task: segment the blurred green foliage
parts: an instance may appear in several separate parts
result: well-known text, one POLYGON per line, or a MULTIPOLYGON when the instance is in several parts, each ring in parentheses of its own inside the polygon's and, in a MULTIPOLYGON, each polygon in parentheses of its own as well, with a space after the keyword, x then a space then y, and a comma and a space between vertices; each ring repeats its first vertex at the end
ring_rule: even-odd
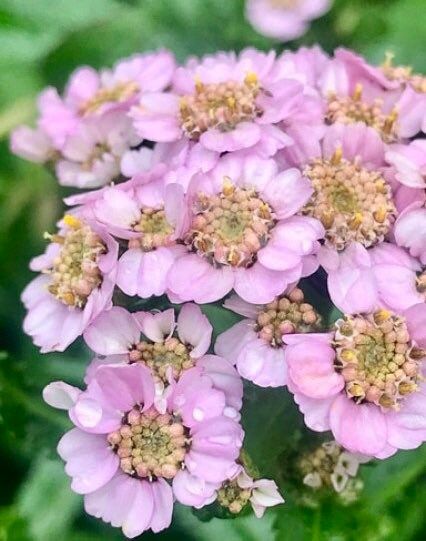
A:
MULTIPOLYGON (((27 267, 29 258, 43 250, 42 232, 51 228, 61 211, 60 199, 65 193, 46 170, 11 156, 8 151, 8 134, 15 125, 34 120, 36 94, 49 83, 62 88, 70 72, 80 64, 89 64, 98 67, 111 64, 119 58, 137 51, 160 47, 170 47, 179 59, 220 49, 241 49, 249 44, 264 49, 282 46, 256 34, 243 19, 243 0, 0 0, 0 341, 0 440, 0 541, 111 541, 122 539, 121 533, 83 515, 81 498, 70 491, 69 482, 55 453, 55 443, 69 425, 65 415, 49 409, 41 400, 41 390, 48 381, 60 379, 79 384, 89 355, 79 343, 64 354, 40 355, 21 331, 23 312, 18 295, 31 277, 27 267)), ((247 448, 262 475, 276 477, 288 502, 259 521, 250 516, 227 521, 194 514, 177 505, 174 525, 169 531, 155 536, 159 540, 211 541, 222 537, 226 541, 410 541, 425 539, 426 492, 425 488, 426 450, 402 452, 389 460, 362 468, 365 487, 361 501, 347 509, 327 499, 313 511, 298 504, 297 487, 288 475, 295 447, 314 437, 305 430, 290 398, 282 390, 259 390, 247 385, 243 422, 247 435, 247 448)), ((342 44, 360 51, 373 61, 380 62, 386 50, 394 50, 398 61, 424 70, 426 57, 425 0, 336 0, 332 11, 314 24, 308 34, 290 46, 319 43, 329 51, 342 44)), ((219 333, 235 322, 235 317, 212 305, 203 308, 219 333)), ((150 533, 144 539, 154 539, 150 533)))

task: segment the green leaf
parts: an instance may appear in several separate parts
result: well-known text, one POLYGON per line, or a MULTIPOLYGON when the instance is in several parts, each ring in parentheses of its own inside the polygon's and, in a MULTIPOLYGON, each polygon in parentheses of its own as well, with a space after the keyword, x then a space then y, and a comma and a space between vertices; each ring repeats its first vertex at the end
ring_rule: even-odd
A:
POLYGON ((222 538, 225 541, 260 541, 273 541, 274 537, 272 529, 273 513, 268 511, 260 521, 253 515, 246 517, 237 518, 232 520, 223 520, 215 518, 205 523, 200 521, 191 513, 190 509, 180 505, 176 505, 174 516, 180 527, 189 534, 197 533, 195 539, 198 541, 217 541, 222 538))
POLYGON ((27 480, 22 486, 17 497, 17 506, 21 514, 27 521, 29 530, 34 541, 43 541, 57 539, 62 539, 80 510, 82 497, 71 491, 69 478, 65 475, 63 464, 58 460, 52 460, 41 456, 34 464, 27 480))

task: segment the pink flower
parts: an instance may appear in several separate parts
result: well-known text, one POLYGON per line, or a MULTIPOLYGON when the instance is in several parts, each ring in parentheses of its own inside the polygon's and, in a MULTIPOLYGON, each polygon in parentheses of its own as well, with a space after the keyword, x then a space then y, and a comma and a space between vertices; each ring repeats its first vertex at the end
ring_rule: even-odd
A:
MULTIPOLYGON (((325 244, 320 251, 321 264, 328 270, 337 270, 340 252, 343 259, 347 257, 361 266, 365 266, 359 257, 345 256, 345 252, 355 244, 365 248, 370 248, 381 243, 391 231, 396 214, 396 210, 392 195, 391 182, 395 183, 391 171, 385 170, 386 165, 384 160, 385 146, 373 129, 359 123, 354 125, 336 124, 328 129, 322 141, 313 140, 311 144, 306 145, 306 155, 299 156, 299 166, 305 178, 310 180, 314 191, 308 202, 301 210, 301 214, 318 219, 325 228, 325 244)), ((289 157, 283 151, 284 162, 289 157)), ((347 280, 341 273, 338 278, 347 280)), ((366 299, 361 295, 360 302, 366 299)))
POLYGON ((394 145, 390 147, 386 154, 386 161, 396 168, 395 178, 402 184, 411 188, 421 188, 426 189, 426 140, 415 140, 407 145, 394 145))
POLYGON ((181 309, 176 322, 174 310, 170 309, 163 312, 139 312, 131 314, 123 308, 115 307, 103 313, 85 330, 84 337, 86 342, 93 351, 104 358, 96 358, 89 368, 86 381, 90 383, 99 365, 115 363, 142 364, 150 369, 156 382, 157 398, 155 402, 160 409, 164 403, 165 396, 169 394, 168 386, 183 376, 187 371, 198 375, 207 374, 214 387, 220 390, 226 400, 223 406, 225 415, 236 419, 242 404, 242 383, 231 363, 219 357, 206 354, 210 346, 212 327, 207 318, 202 313, 199 307, 193 304, 184 304, 181 309))
POLYGON ((236 514, 240 513, 249 501, 257 518, 262 518, 266 508, 284 503, 284 500, 280 494, 276 484, 273 480, 263 479, 254 479, 249 476, 241 465, 240 470, 236 476, 225 482, 218 491, 218 502, 224 507, 228 508, 231 513, 236 514))
POLYGON ((424 266, 426 263, 426 209, 423 196, 423 201, 416 201, 410 205, 401 213, 396 222, 394 232, 396 241, 399 245, 408 249, 411 255, 418 258, 424 266))
POLYGON ((10 141, 10 148, 11 152, 29 161, 37 163, 44 163, 54 159, 55 155, 55 150, 49 137, 39 128, 33 129, 26 126, 18 126, 12 133, 10 141))
POLYGON ((198 303, 212 302, 221 298, 233 288, 246 302, 265 303, 269 302, 302 276, 311 274, 317 267, 315 254, 319 247, 318 239, 322 237, 323 229, 317 220, 295 215, 309 198, 312 192, 308 182, 295 168, 279 172, 275 161, 261 159, 255 156, 242 156, 230 154, 221 158, 217 166, 210 173, 195 175, 189 188, 189 197, 192 202, 189 209, 188 226, 183 237, 188 253, 176 260, 168 274, 169 296, 177 301, 193 300, 198 303))
POLYGON ((272 51, 268 54, 247 48, 237 56, 233 53, 220 53, 200 59, 193 58, 183 67, 176 69, 171 93, 153 93, 143 95, 138 106, 132 108, 131 113, 137 133, 143 138, 160 142, 186 141, 187 145, 198 141, 205 149, 219 153, 255 147, 257 153, 268 156, 292 142, 286 133, 276 126, 280 121, 291 123, 295 114, 304 107, 303 87, 296 81, 278 77, 274 69, 275 56, 272 51))
POLYGON ((320 317, 311 305, 305 302, 302 290, 294 287, 287 295, 278 297, 272 302, 266 305, 254 305, 247 303, 235 295, 225 301, 224 306, 229 309, 248 318, 243 320, 218 336, 215 345, 215 352, 235 364, 240 375, 258 385, 265 387, 269 386, 274 387, 286 385, 285 345, 283 340, 290 334, 297 333, 313 332, 320 329, 320 317))
POLYGON ((183 215, 181 210, 185 203, 182 187, 176 184, 166 184, 164 180, 164 171, 161 167, 146 176, 135 177, 134 181, 117 187, 110 187, 102 191, 90 207, 96 219, 105 225, 110 233, 122 239, 128 239, 127 248, 118 261, 117 284, 127 295, 137 295, 143 298, 164 294, 167 288, 166 279, 169 270, 177 258, 186 252, 184 247, 176 243, 182 228, 181 218, 183 215), (144 182, 139 184, 138 177, 144 182))
POLYGON ((136 103, 142 94, 146 92, 156 92, 164 89, 170 84, 175 68, 175 63, 172 54, 167 51, 159 51, 154 53, 138 54, 117 63, 112 70, 106 68, 99 73, 91 67, 82 67, 76 70, 71 76, 63 97, 59 96, 55 88, 49 87, 40 96, 39 102, 40 116, 40 126, 52 139, 56 148, 62 149, 68 137, 74 134, 83 118, 97 118, 107 112, 120 110, 127 111, 132 104, 136 103))
POLYGON ((288 386, 305 418, 306 425, 316 431, 331 430, 336 441, 351 452, 382 458, 392 455, 399 449, 410 449, 418 447, 426 438, 426 426, 424 412, 426 404, 426 389, 423 379, 422 361, 425 357, 426 336, 425 331, 426 307, 424 303, 412 307, 398 315, 382 310, 369 314, 346 316, 337 322, 335 333, 329 344, 306 336, 288 346, 286 352, 286 359, 288 367, 288 386))
POLYGON ((56 165, 56 171, 60 184, 67 186, 74 186, 80 188, 93 188, 102 186, 120 178, 120 170, 121 160, 131 147, 138 144, 140 140, 134 132, 130 121, 123 112, 116 111, 104 115, 99 118, 92 119, 79 123, 78 127, 74 133, 68 137, 61 150, 61 156, 56 165))
POLYGON ((43 273, 27 286, 22 294, 22 300, 28 311, 24 321, 24 331, 33 338, 34 344, 41 348, 41 352, 62 351, 68 347, 102 311, 110 307, 115 280, 118 245, 102 226, 89 222, 85 222, 71 215, 66 215, 63 220, 59 234, 46 236, 52 241, 45 253, 31 261, 31 269, 43 273))
POLYGON ((331 4, 331 0, 247 0, 246 7, 246 17, 251 24, 259 33, 269 37, 275 38, 281 41, 289 41, 299 37, 307 32, 310 21, 321 16, 329 10, 331 4))
POLYGON ((70 418, 76 426, 62 437, 57 450, 66 464, 65 470, 72 478, 72 490, 84 495, 86 512, 122 529, 127 537, 132 538, 149 529, 156 532, 168 527, 171 521, 174 497, 182 504, 200 507, 214 501, 216 488, 237 469, 236 461, 243 441, 243 432, 239 424, 221 414, 224 397, 216 390, 209 390, 200 378, 194 378, 191 385, 181 387, 180 381, 167 400, 166 410, 161 414, 154 406, 154 381, 148 369, 139 364, 103 366, 99 369, 85 391, 71 390, 60 382, 49 385, 44 391, 44 399, 55 407, 64 407, 64 395, 68 396, 70 418), (201 404, 205 413, 203 420, 199 420, 198 410, 201 404), (194 389, 201 384, 203 394, 195 393, 194 389))
POLYGON ((328 273, 328 290, 333 303, 342 311, 348 314, 353 314, 370 311, 382 307, 397 311, 402 311, 414 305, 425 301, 426 284, 422 272, 422 268, 418 261, 407 254, 405 250, 389 243, 385 242, 367 251, 360 243, 354 243, 340 254, 331 253, 323 250, 320 255, 321 263, 328 273))
POLYGON ((336 123, 352 124, 360 121, 376 130, 384 142, 389 143, 401 141, 414 136, 424 128, 426 109, 426 99, 424 95, 418 93, 410 86, 398 88, 398 85, 388 84, 385 77, 375 68, 366 64, 365 60, 349 51, 342 49, 336 49, 335 57, 327 66, 320 80, 320 86, 324 97, 328 103, 326 118, 327 123, 332 124, 336 123))

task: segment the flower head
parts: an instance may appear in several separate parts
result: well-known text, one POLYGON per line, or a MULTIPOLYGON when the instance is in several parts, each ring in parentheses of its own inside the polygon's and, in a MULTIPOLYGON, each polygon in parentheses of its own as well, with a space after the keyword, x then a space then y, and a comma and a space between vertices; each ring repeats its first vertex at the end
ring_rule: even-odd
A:
POLYGON ((34 259, 31 264, 31 269, 43 273, 28 285, 22 295, 22 300, 28 312, 24 322, 24 330, 33 338, 34 342, 44 352, 55 350, 62 351, 81 334, 88 325, 104 310, 110 307, 115 280, 118 245, 103 227, 71 215, 65 215, 58 234, 46 235, 51 242, 44 254, 34 259))
POLYGON ((190 300, 203 303, 218 300, 233 288, 246 301, 256 303, 267 303, 302 276, 314 272, 316 267, 314 255, 319 247, 318 240, 323 234, 322 226, 312 218, 293 215, 307 202, 311 192, 308 181, 294 168, 280 173, 274 160, 265 160, 252 156, 236 156, 231 154, 222 158, 219 163, 210 173, 195 175, 189 189, 189 213, 186 221, 187 227, 182 237, 189 253, 177 260, 170 270, 168 278, 168 287, 172 295, 181 301, 190 300))
POLYGON ((163 168, 159 167, 151 170, 148 175, 140 175, 131 182, 105 189, 92 201, 87 204, 88 209, 98 221, 105 225, 110 233, 127 241, 127 248, 118 260, 117 285, 128 295, 137 295, 143 298, 164 294, 167 289, 167 274, 176 259, 186 251, 177 243, 182 227, 181 219, 184 215, 181 209, 185 204, 183 190, 178 184, 165 184, 163 168), (139 177, 144 182, 139 182, 139 177))
POLYGON ((200 59, 190 59, 186 65, 176 71, 171 93, 153 93, 143 96, 139 104, 131 109, 131 113, 137 133, 144 138, 160 142, 186 141, 187 146, 199 141, 202 147, 218 153, 256 147, 257 152, 268 156, 292 142, 285 132, 277 127, 277 123, 286 120, 289 124, 296 113, 303 109, 304 99, 301 84, 294 80, 289 80, 282 77, 278 80, 274 68, 275 56, 273 52, 263 53, 248 48, 237 56, 233 53, 220 53, 200 59))
POLYGON ((307 31, 310 21, 321 16, 329 10, 331 4, 331 0, 248 0, 246 6, 246 16, 248 20, 259 33, 283 41, 287 41, 295 39, 302 35, 307 31))
POLYGON ((204 384, 202 396, 193 392, 200 384, 200 379, 195 378, 190 385, 178 385, 168 398, 165 412, 159 413, 154 404, 154 381, 148 369, 139 364, 101 366, 85 391, 80 392, 59 382, 49 385, 44 392, 45 401, 56 407, 64 407, 64 394, 68 399, 69 414, 76 427, 64 435, 58 445, 58 452, 66 463, 66 471, 73 478, 72 487, 75 492, 85 495, 85 508, 88 513, 121 528, 127 537, 135 537, 148 529, 158 532, 170 524, 174 498, 183 503, 200 507, 214 500, 216 487, 237 470, 236 462, 243 437, 242 429, 236 422, 222 415, 223 399, 217 390, 209 391, 204 384), (197 410, 200 403, 209 404, 202 421, 198 420, 197 410))
POLYGON ((178 380, 189 370, 196 366, 195 372, 209 375, 210 379, 226 398, 225 414, 233 418, 237 418, 242 402, 242 385, 239 377, 229 361, 213 355, 206 355, 210 345, 212 327, 207 318, 202 313, 199 307, 193 304, 184 304, 180 310, 176 321, 173 308, 162 312, 139 312, 131 314, 121 307, 115 307, 99 316, 84 333, 84 338, 91 349, 97 354, 105 357, 94 361, 88 372, 86 381, 90 382, 98 366, 111 363, 140 364, 149 368, 156 383, 157 398, 156 403, 159 408, 163 407, 165 394, 170 394, 168 387, 178 380))
POLYGON ((385 458, 395 453, 398 448, 409 449, 419 446, 426 439, 426 426, 422 420, 425 401, 422 361, 426 356, 424 326, 426 304, 418 304, 399 315, 385 310, 378 310, 373 313, 345 317, 337 322, 334 337, 329 344, 313 339, 305 338, 288 346, 286 354, 288 369, 288 386, 305 417, 306 424, 315 431, 331 430, 337 442, 351 452, 385 458))
POLYGON ((285 295, 281 295, 266 305, 253 305, 245 302, 235 295, 225 301, 224 306, 229 309, 248 318, 236 324, 217 337, 215 345, 215 352, 235 364, 240 375, 260 386, 283 386, 286 382, 286 376, 285 349, 284 338, 291 334, 295 334, 319 331, 321 327, 321 317, 309 303, 304 302, 303 290, 295 288, 285 295))
POLYGON ((267 508, 284 503, 284 500, 280 494, 276 484, 273 480, 263 479, 254 479, 249 476, 242 466, 239 473, 235 477, 224 482, 217 492, 217 501, 221 506, 226 508, 233 514, 238 514, 250 503, 257 518, 261 518, 267 508))

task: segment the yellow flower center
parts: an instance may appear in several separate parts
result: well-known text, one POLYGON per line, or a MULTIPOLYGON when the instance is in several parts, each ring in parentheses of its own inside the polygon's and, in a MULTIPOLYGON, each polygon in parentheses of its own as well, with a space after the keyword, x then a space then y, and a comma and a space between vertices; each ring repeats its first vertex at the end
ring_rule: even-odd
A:
POLYGON ((363 316, 346 316, 336 323, 337 330, 335 336, 336 360, 336 370, 345 378, 345 387, 347 395, 357 403, 369 402, 379 405, 385 409, 399 409, 400 405, 404 398, 418 389, 418 383, 421 378, 421 361, 426 352, 414 346, 410 337, 404 318, 393 314, 385 310, 380 310, 371 315, 363 316))
POLYGON ((391 189, 379 171, 369 170, 363 167, 357 160, 352 162, 342 158, 342 152, 339 147, 331 159, 314 159, 305 169, 304 173, 311 181, 315 192, 301 213, 320 219, 326 230, 326 241, 340 251, 352 242, 359 242, 367 248, 382 241, 392 225, 396 210, 392 200, 391 189))
POLYGON ((196 252, 206 257, 212 264, 228 265, 236 267, 247 267, 254 263, 256 254, 261 247, 265 245, 275 224, 274 214, 269 204, 263 201, 253 189, 235 187, 229 180, 225 179, 224 188, 218 195, 210 196, 199 193, 196 197, 194 208, 195 216, 185 242, 196 252))
POLYGON ((126 101, 135 95, 140 89, 138 84, 133 81, 121 82, 111 87, 102 87, 89 99, 82 104, 79 109, 80 116, 85 116, 97 113, 104 104, 113 102, 117 103, 121 103, 126 101))
POLYGON ((249 73, 242 83, 232 81, 214 84, 204 84, 200 81, 196 81, 194 94, 183 96, 180 101, 180 121, 184 132, 190 139, 198 140, 201 134, 212 128, 225 132, 233 130, 240 122, 251 121, 263 113, 256 103, 256 98, 261 90, 257 77, 254 73, 249 73))
POLYGON ((83 308, 93 290, 99 287, 102 281, 102 276, 98 266, 98 257, 107 250, 99 236, 92 231, 90 227, 80 220, 70 215, 63 217, 68 229, 63 235, 45 235, 52 241, 61 245, 60 252, 54 260, 52 269, 45 271, 51 275, 51 282, 48 287, 49 292, 65 305, 83 308))
POLYGON ((132 410, 123 417, 121 428, 109 434, 106 438, 120 459, 120 466, 123 472, 134 477, 152 479, 159 478, 172 479, 182 467, 189 442, 185 428, 180 421, 168 413, 160 414, 153 408, 143 412, 139 406, 135 406, 132 410))

